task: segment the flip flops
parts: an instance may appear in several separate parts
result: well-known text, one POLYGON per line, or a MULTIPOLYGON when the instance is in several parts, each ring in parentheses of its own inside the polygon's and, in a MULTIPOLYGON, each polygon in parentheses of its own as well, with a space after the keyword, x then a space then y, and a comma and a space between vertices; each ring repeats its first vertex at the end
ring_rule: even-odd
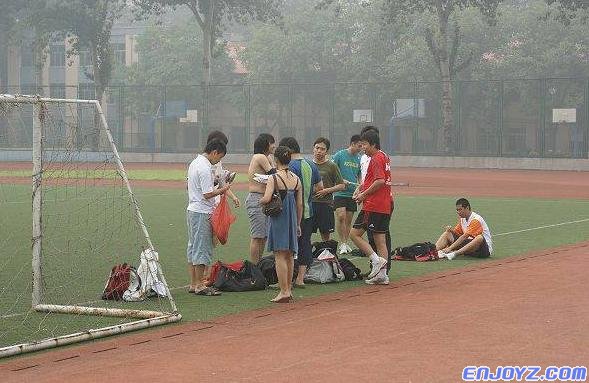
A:
POLYGON ((269 302, 276 303, 290 303, 294 302, 294 300, 292 296, 285 296, 279 299, 273 299, 269 302))
POLYGON ((194 292, 195 295, 204 296, 217 296, 221 295, 221 292, 213 288, 209 287, 206 287, 202 289, 194 292))

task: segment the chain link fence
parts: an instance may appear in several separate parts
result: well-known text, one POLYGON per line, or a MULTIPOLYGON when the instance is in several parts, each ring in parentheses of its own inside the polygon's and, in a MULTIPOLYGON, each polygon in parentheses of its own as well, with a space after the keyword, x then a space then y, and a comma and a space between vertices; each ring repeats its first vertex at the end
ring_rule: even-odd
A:
MULTIPOLYGON (((490 81, 457 81, 452 83, 453 122, 449 146, 444 140, 442 108, 442 82, 370 83, 338 83, 211 85, 207 93, 199 86, 113 86, 108 89, 104 101, 109 125, 121 151, 157 153, 192 153, 201 149, 208 131, 220 130, 228 134, 230 153, 252 153, 254 137, 263 132, 271 133, 276 137, 295 136, 305 152, 310 152, 315 138, 322 136, 329 138, 334 149, 346 147, 352 134, 358 134, 363 125, 371 124, 380 127, 382 148, 389 153, 403 155, 441 155, 499 157, 588 158, 589 128, 589 78, 564 78, 560 79, 533 79, 490 81)), ((0 149, 26 149, 32 146, 32 125, 24 124, 16 129, 0 120, 0 149)), ((79 87, 8 89, 8 93, 37 93, 52 97, 91 98, 94 90, 86 85, 79 87)))

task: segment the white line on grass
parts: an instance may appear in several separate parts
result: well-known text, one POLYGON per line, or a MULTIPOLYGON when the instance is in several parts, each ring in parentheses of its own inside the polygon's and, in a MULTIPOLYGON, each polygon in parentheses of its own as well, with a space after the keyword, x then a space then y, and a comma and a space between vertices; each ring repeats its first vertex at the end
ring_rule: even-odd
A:
POLYGON ((549 225, 540 226, 532 228, 525 229, 508 232, 496 234, 493 235, 494 237, 511 235, 514 234, 542 229, 555 227, 567 225, 576 223, 580 223, 589 221, 589 217, 585 219, 565 222, 549 225))
MULTIPOLYGON (((563 226, 571 224, 587 222, 589 221, 589 218, 585 218, 585 219, 563 222, 555 224, 547 225, 524 229, 509 232, 494 234, 492 235, 493 237, 506 236, 520 233, 532 231, 549 228, 563 226)), ((349 260, 355 260, 363 257, 353 257, 349 260)))
MULTIPOLYGON (((139 196, 139 200, 143 197, 164 196, 176 196, 180 193, 162 193, 148 194, 144 194, 138 195, 138 194, 134 192, 135 196, 139 196)), ((7 204, 5 205, 14 204, 25 204, 29 205, 32 203, 30 199, 25 201, 0 201, 0 205, 7 204)), ((91 200, 96 198, 88 197, 79 197, 81 198, 76 198, 76 200, 91 200)), ((63 199, 61 200, 52 200, 49 202, 62 202, 71 201, 71 199, 67 200, 63 199)), ((129 198, 127 197, 129 196, 126 195, 119 197, 123 199, 129 198)))
MULTIPOLYGON (((588 222, 589 218, 585 218, 585 219, 563 222, 555 224, 541 226, 525 229, 508 232, 492 235, 495 237, 502 236, 506 236, 520 233, 532 231, 549 228, 562 226, 577 223, 588 222)), ((0 319, 4 319, 14 317, 25 315, 27 313, 17 313, 3 316, 0 316, 0 319)), ((189 285, 184 285, 170 288, 171 291, 189 288, 189 285)), ((364 257, 352 257, 348 259, 352 261, 363 258, 364 257)), ((84 304, 91 304, 100 301, 91 301, 84 304)))

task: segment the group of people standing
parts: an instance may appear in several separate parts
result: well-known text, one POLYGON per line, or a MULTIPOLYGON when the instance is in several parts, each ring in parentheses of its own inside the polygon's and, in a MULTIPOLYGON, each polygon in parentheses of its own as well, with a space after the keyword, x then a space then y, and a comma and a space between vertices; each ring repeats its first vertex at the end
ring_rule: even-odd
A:
MULTIPOLYGON (((390 158, 381 149, 378 128, 366 125, 359 134, 352 136, 348 147, 337 152, 329 160, 330 140, 321 136, 314 141, 312 159, 303 158, 298 141, 293 137, 282 138, 277 145, 273 135, 262 133, 254 141, 254 151, 248 170, 248 193, 245 203, 250 226, 250 260, 257 264, 266 249, 275 255, 279 292, 272 301, 279 303, 292 301, 292 288, 304 288, 304 275, 313 262, 311 236, 318 231, 323 241, 327 241, 336 228, 339 239, 339 255, 351 252, 350 241, 370 259, 370 271, 365 282, 369 284, 389 284, 388 274, 390 265, 387 259, 391 250, 390 220, 394 210, 390 158), (262 208, 270 202, 276 193, 282 201, 282 209, 278 215, 266 216, 262 208), (360 211, 354 219, 358 206, 360 211)), ((188 241, 187 256, 191 283, 188 291, 204 296, 220 295, 219 291, 205 285, 203 281, 207 268, 212 262, 213 238, 210 217, 220 195, 226 193, 238 208, 241 202, 230 190, 232 179, 220 164, 227 151, 227 137, 220 131, 210 133, 204 152, 191 162, 188 172, 188 189, 189 201, 187 209, 188 241)), ((440 255, 449 259, 488 243, 486 255, 490 254, 490 235, 474 237, 475 232, 489 229, 479 215, 471 228, 467 224, 447 229, 437 243, 440 255), (471 238, 472 244, 461 244, 471 238)), ((470 204, 467 211, 457 210, 460 217, 470 217, 470 204)))
POLYGON ((292 300, 292 287, 304 287, 304 276, 313 261, 311 235, 318 231, 323 241, 327 241, 336 230, 336 216, 340 255, 352 251, 349 239, 371 259, 371 269, 366 282, 372 284, 388 284, 387 258, 390 247, 389 223, 393 208, 393 198, 391 190, 390 159, 380 148, 379 133, 377 127, 369 126, 363 129, 360 135, 351 136, 349 147, 339 151, 329 160, 328 155, 331 144, 327 138, 319 137, 314 142, 312 159, 303 158, 298 141, 293 137, 282 138, 276 147, 274 137, 262 133, 254 142, 254 152, 248 171, 249 191, 246 201, 246 206, 251 229, 250 260, 256 264, 266 249, 275 253, 280 292, 272 301, 287 302, 292 300), (281 214, 275 217, 267 217, 263 212, 263 206, 268 203, 277 191, 281 196, 284 205, 281 214), (358 209, 359 203, 362 207, 356 221, 352 224, 354 214, 358 209), (258 175, 266 175, 267 183, 261 183, 258 175), (368 241, 363 239, 364 232, 369 232, 368 241))

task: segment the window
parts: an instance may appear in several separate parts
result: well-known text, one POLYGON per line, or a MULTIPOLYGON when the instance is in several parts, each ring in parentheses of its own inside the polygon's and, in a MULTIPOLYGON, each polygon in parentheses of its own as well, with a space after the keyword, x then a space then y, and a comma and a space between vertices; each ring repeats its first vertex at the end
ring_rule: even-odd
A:
POLYGON ((109 104, 116 104, 118 101, 119 93, 119 89, 117 88, 109 88, 105 90, 106 103, 109 104))
POLYGON ((92 100, 96 99, 95 90, 95 88, 93 84, 80 84, 78 88, 78 97, 79 99, 92 100))
POLYGON ((21 94, 28 95, 34 95, 38 93, 37 90, 37 86, 33 84, 21 84, 20 90, 21 92, 21 94))
POLYGON ((50 48, 50 66, 53 67, 65 67, 65 46, 62 44, 58 45, 51 45, 50 48))
POLYGON ((21 47, 21 66, 26 67, 30 67, 34 66, 34 61, 35 57, 33 51, 33 47, 27 44, 21 47))
POLYGON ((50 87, 50 97, 54 98, 58 98, 62 99, 65 98, 65 85, 63 84, 51 84, 50 87))
POLYGON ((80 67, 85 67, 92 66, 92 58, 89 50, 88 49, 84 49, 79 51, 79 63, 80 67))
POLYGON ((111 46, 113 53, 114 64, 117 65, 123 65, 123 67, 126 63, 126 54, 125 43, 112 43, 111 46))

